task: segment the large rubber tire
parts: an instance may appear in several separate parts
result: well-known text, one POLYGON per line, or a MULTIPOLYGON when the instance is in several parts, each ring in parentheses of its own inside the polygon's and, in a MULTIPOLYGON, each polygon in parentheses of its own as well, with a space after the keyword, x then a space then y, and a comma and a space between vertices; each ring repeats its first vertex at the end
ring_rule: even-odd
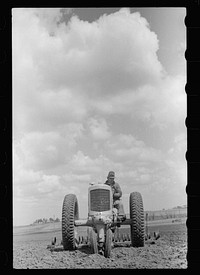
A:
POLYGON ((144 247, 145 237, 144 217, 143 202, 142 197, 140 193, 138 192, 132 192, 130 195, 129 200, 130 212, 131 226, 130 224, 131 234, 131 243, 133 247, 144 247))
POLYGON ((111 254, 112 237, 112 233, 111 229, 108 229, 106 230, 105 243, 104 256, 107 258, 109 258, 111 254))
POLYGON ((76 195, 72 194, 67 194, 69 195, 66 195, 63 202, 62 213, 62 238, 64 250, 73 250, 76 248, 75 237, 75 232, 74 227, 75 229, 74 221, 78 219, 79 219, 79 214, 78 203, 76 195))
POLYGON ((93 228, 90 227, 88 233, 88 239, 90 244, 91 252, 92 253, 97 254, 98 252, 97 236, 97 235, 93 229, 93 228))

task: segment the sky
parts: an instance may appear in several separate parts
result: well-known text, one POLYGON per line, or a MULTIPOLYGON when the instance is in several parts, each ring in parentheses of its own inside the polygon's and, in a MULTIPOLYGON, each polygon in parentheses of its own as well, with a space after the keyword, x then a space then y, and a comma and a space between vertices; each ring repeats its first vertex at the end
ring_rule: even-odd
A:
POLYGON ((122 200, 126 213, 129 213, 129 193, 136 191, 141 193, 145 211, 166 209, 187 203, 187 195, 185 191, 187 180, 187 169, 185 157, 187 142, 185 122, 186 114, 186 62, 184 56, 186 47, 185 8, 128 8, 16 8, 12 9, 12 33, 13 109, 13 225, 27 225, 40 218, 61 217, 63 199, 66 194, 75 193, 78 199, 80 217, 87 217, 88 205, 88 188, 90 182, 105 182, 109 171, 115 171, 116 179, 122 190, 122 200))

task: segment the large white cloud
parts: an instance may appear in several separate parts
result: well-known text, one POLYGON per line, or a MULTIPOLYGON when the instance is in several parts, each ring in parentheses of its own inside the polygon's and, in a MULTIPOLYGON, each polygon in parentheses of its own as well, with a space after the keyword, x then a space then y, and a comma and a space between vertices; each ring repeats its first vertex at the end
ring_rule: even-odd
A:
POLYGON ((128 9, 124 9, 114 14, 101 16, 97 21, 90 23, 80 20, 76 17, 72 17, 67 26, 64 23, 56 25, 60 18, 59 10, 53 10, 21 9, 13 9, 13 64, 14 74, 13 79, 15 87, 14 98, 19 105, 15 106, 19 125, 23 126, 24 118, 21 112, 26 112, 29 120, 29 124, 33 124, 39 115, 42 121, 52 116, 62 123, 63 117, 78 118, 83 117, 89 109, 90 99, 101 100, 103 95, 114 95, 119 92, 121 93, 128 89, 134 91, 135 87, 149 83, 154 83, 159 80, 162 75, 162 67, 157 57, 156 52, 158 49, 158 40, 155 34, 149 29, 147 21, 137 13, 131 14, 128 9), (51 36, 49 32, 49 27, 53 24, 57 27, 55 35, 51 36), (38 96, 40 99, 38 103, 38 96))
POLYGON ((116 13, 100 17, 97 21, 90 23, 81 20, 75 16, 66 24, 58 24, 61 14, 59 10, 13 9, 13 80, 15 89, 14 94, 15 105, 14 109, 15 129, 17 134, 22 128, 30 130, 45 129, 74 120, 82 120, 92 112, 98 112, 102 114, 128 114, 139 119, 149 120, 152 125, 158 125, 162 127, 167 123, 179 122, 185 112, 185 96, 184 91, 185 79, 178 77, 174 78, 162 73, 163 69, 156 55, 159 46, 156 34, 150 30, 146 19, 141 17, 139 13, 130 13, 129 9, 123 9, 116 13), (54 36, 50 36, 49 29, 52 24, 57 27, 54 36))
MULTIPOLYGON (((156 52, 158 49, 158 40, 155 34, 149 29, 147 21, 137 13, 131 14, 127 8, 117 13, 100 17, 97 21, 90 23, 80 20, 76 17, 72 17, 67 26, 63 24, 59 25, 54 36, 50 36, 48 28, 41 26, 41 20, 46 22, 46 17, 39 17, 29 11, 25 11, 20 17, 20 26, 21 38, 26 37, 26 40, 23 39, 15 41, 17 47, 22 47, 27 52, 31 54, 31 58, 37 68, 42 80, 44 81, 48 88, 57 87, 68 86, 72 87, 77 86, 77 80, 83 88, 91 89, 90 94, 97 92, 103 93, 114 92, 120 88, 130 87, 145 83, 152 82, 162 75, 161 73, 163 68, 157 58, 156 52), (24 26, 28 19, 29 24, 24 26)), ((56 13, 54 20, 59 16, 56 13)))

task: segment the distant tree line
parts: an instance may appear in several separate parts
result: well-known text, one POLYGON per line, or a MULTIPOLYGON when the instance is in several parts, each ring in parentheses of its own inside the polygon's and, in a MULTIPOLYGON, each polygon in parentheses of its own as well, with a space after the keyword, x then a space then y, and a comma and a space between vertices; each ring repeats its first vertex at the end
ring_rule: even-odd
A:
POLYGON ((45 218, 41 218, 34 221, 33 224, 43 224, 56 222, 60 222, 60 219, 58 218, 54 219, 50 217, 49 219, 45 218))

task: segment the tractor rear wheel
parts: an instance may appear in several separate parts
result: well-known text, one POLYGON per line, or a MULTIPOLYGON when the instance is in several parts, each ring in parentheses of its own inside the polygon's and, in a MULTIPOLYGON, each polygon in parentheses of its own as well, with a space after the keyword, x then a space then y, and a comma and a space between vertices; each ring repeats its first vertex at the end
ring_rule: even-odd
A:
POLYGON ((110 228, 106 230, 105 242, 105 246, 104 255, 106 258, 109 258, 111 253, 112 237, 112 232, 110 228))
POLYGON ((130 195, 129 200, 130 212, 131 226, 130 224, 131 234, 131 243, 133 247, 143 247, 144 245, 144 237, 145 233, 144 226, 144 217, 143 202, 141 194, 138 192, 132 192, 130 195))
POLYGON ((97 236, 97 235, 93 229, 94 228, 89 228, 88 235, 88 239, 90 244, 91 252, 92 253, 97 254, 98 252, 97 236))
POLYGON ((62 213, 62 238, 64 250, 73 250, 76 248, 75 233, 75 226, 74 221, 78 219, 79 218, 79 214, 78 203, 76 195, 72 194, 67 194, 69 195, 66 195, 63 202, 62 213))

